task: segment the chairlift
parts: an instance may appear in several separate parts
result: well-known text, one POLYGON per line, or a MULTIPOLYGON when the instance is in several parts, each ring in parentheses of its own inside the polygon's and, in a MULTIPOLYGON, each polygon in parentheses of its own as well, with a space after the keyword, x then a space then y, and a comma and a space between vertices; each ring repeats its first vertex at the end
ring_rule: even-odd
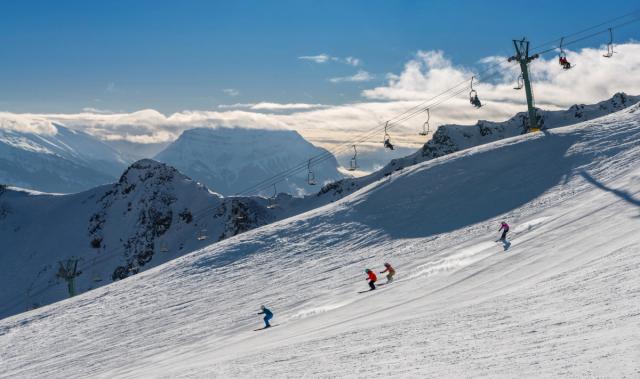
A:
POLYGON ((471 90, 469 94, 471 104, 478 108, 482 107, 482 104, 477 95, 477 91, 473 88, 473 83, 475 76, 472 76, 470 86, 471 90))
POLYGON ((562 67, 564 70, 568 70, 574 67, 566 58, 566 54, 563 48, 564 37, 562 37, 560 41, 559 50, 560 48, 559 59, 559 63, 562 67))
POLYGON ((522 89, 524 87, 524 83, 523 76, 524 75, 520 74, 517 79, 516 87, 513 87, 513 89, 518 90, 522 89))
POLYGON ((351 158, 350 163, 350 167, 347 169, 350 171, 354 171, 358 168, 357 161, 357 152, 356 145, 353 145, 354 152, 354 156, 351 158))
POLYGON ((311 169, 311 159, 309 159, 308 164, 308 179, 307 181, 309 185, 316 185, 317 183, 315 176, 315 175, 311 169))
POLYGON ((207 232, 206 228, 202 228, 197 235, 197 240, 200 241, 205 240, 207 237, 206 232, 207 232))
POLYGON ((390 136, 387 131, 389 122, 388 120, 385 124, 384 139, 383 143, 384 147, 390 149, 390 150, 394 150, 394 147, 390 140, 390 136))
POLYGON ((169 250, 167 244, 163 242, 160 247, 160 252, 168 252, 169 250))
POLYGON ((419 132, 419 135, 424 136, 428 135, 428 134, 430 130, 429 122, 430 118, 430 112, 429 108, 426 108, 427 116, 427 118, 425 122, 423 123, 422 130, 423 131, 419 132))
POLYGON ((273 196, 269 198, 269 203, 267 207, 269 209, 273 209, 277 207, 276 201, 277 193, 276 185, 274 182, 273 186, 274 192, 273 191, 273 196))
POLYGON ((613 48, 613 35, 612 28, 607 29, 609 30, 610 39, 608 44, 607 45, 607 53, 603 55, 603 57, 610 58, 612 57, 614 53, 613 48))
POLYGON ((99 275, 95 274, 92 278, 93 282, 101 282, 102 280, 102 279, 99 275))

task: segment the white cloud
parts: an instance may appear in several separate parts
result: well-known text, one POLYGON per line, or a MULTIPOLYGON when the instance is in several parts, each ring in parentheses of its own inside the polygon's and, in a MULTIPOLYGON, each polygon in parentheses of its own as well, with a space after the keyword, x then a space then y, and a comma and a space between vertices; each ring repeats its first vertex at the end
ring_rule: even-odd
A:
POLYGON ((100 109, 92 107, 86 107, 82 109, 83 112, 90 113, 103 114, 107 114, 114 113, 114 112, 110 110, 100 109))
POLYGON ((375 77, 369 73, 368 72, 363 70, 359 70, 357 73, 351 76, 343 77, 338 77, 330 78, 329 81, 333 83, 352 82, 366 82, 371 80, 375 77))
POLYGON ((328 106, 321 104, 293 103, 285 103, 287 104, 265 102, 261 102, 253 105, 250 109, 257 110, 302 110, 311 109, 324 108, 328 106))
POLYGON ((44 135, 53 135, 57 134, 57 129, 50 120, 44 117, 33 115, 24 115, 5 112, 0 112, 0 130, 21 132, 24 133, 30 133, 44 135))
POLYGON ((427 98, 450 88, 453 84, 458 83, 472 76, 471 71, 462 67, 454 66, 452 62, 444 56, 443 51, 431 51, 425 52, 421 51, 416 54, 416 57, 405 64, 404 70, 400 75, 392 74, 387 74, 388 81, 386 85, 364 91, 363 96, 370 99, 381 100, 400 100, 423 99, 427 98))
POLYGON ((320 55, 308 56, 301 56, 297 59, 310 61, 316 63, 325 63, 329 61, 334 59, 334 58, 326 54, 318 54, 320 55))
POLYGON ((234 97, 238 96, 241 93, 237 90, 232 88, 225 88, 227 89, 223 89, 222 92, 229 96, 234 97))
POLYGON ((240 109, 245 108, 247 109, 252 107, 256 103, 235 103, 233 104, 221 104, 217 106, 220 109, 240 109))
POLYGON ((306 56, 302 56, 298 57, 298 59, 312 62, 320 64, 330 62, 337 62, 353 66, 358 66, 362 63, 360 59, 350 56, 344 58, 336 57, 323 53, 318 55, 306 56))
POLYGON ((354 66, 358 66, 361 64, 361 60, 357 58, 352 57, 348 56, 350 57, 346 57, 344 61, 345 61, 346 64, 354 66))
POLYGON ((314 109, 321 108, 325 108, 329 106, 321 104, 295 103, 284 103, 262 102, 259 103, 240 103, 225 105, 226 104, 218 105, 218 108, 223 109, 240 109, 281 111, 298 110, 314 109))

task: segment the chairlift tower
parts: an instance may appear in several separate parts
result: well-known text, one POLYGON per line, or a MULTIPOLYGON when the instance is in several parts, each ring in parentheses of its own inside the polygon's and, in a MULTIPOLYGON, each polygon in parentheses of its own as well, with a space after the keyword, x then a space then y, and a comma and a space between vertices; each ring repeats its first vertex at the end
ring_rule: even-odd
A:
POLYGON ((64 264, 61 260, 59 263, 59 270, 56 277, 63 279, 67 282, 68 286, 69 297, 75 296, 75 286, 74 279, 79 276, 82 272, 77 269, 79 259, 75 258, 71 258, 66 260, 64 264))
POLYGON ((529 42, 524 38, 521 40, 513 40, 516 52, 516 55, 509 58, 509 62, 516 60, 520 64, 522 79, 523 79, 527 102, 529 123, 528 127, 525 131, 525 133, 531 131, 540 129, 539 127, 534 102, 532 88, 529 77, 528 64, 539 57, 538 53, 532 56, 529 56, 529 42))

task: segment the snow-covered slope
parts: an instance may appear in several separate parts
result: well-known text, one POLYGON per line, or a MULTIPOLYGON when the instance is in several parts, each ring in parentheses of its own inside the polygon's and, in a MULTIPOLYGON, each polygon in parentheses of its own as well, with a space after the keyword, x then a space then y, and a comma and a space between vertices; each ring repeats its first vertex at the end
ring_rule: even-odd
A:
MULTIPOLYGON (((288 130, 267 130, 236 128, 197 128, 186 131, 173 143, 155 157, 156 160, 172 165, 182 172, 222 194, 231 195, 244 191, 265 179, 273 176, 326 151, 311 144, 294 131, 288 130)), ((341 178, 336 159, 333 157, 312 168, 318 183, 321 184, 341 178)), ((307 184, 307 172, 288 178, 279 184, 278 191, 298 195, 307 193, 310 188, 307 184)), ((273 189, 269 188, 263 195, 272 196, 273 189)))
POLYGON ((266 203, 246 198, 225 199, 186 177, 173 168, 151 160, 141 160, 129 167, 117 183, 103 186, 84 192, 70 195, 51 195, 4 187, 0 194, 0 265, 5 269, 0 281, 0 304, 6 305, 0 313, 2 317, 66 298, 69 294, 65 282, 57 276, 61 262, 79 259, 79 269, 83 273, 75 279, 76 292, 81 293, 168 261, 209 244, 270 222, 272 218, 267 212, 266 203))
MULTIPOLYGON (((518 135, 523 134, 523 126, 528 118, 525 111, 504 122, 478 121, 475 126, 451 125, 443 125, 439 127, 432 139, 424 145, 421 151, 415 158, 422 157, 419 161, 429 158, 433 158, 483 144, 518 135)), ((539 123, 543 129, 561 127, 574 124, 581 121, 586 121, 619 111, 639 102, 640 96, 630 96, 623 93, 616 93, 612 98, 598 103, 589 105, 581 104, 574 105, 565 111, 549 111, 537 109, 537 114, 539 118, 539 123)))
POLYGON ((636 105, 620 112, 578 125, 510 138, 433 159, 401 170, 325 207, 244 233, 140 274, 68 300, 0 321, 0 355, 3 377, 336 377, 637 377, 640 373, 640 254, 640 107, 636 105), (385 260, 396 265, 396 282, 367 293, 363 268, 380 269, 385 260), (262 303, 274 310, 276 328, 254 332, 261 323, 257 311, 262 303), (495 243, 500 219, 512 223, 511 246, 495 243))
POLYGON ((127 163, 118 152, 99 140, 83 132, 67 128, 59 124, 40 125, 36 127, 20 124, 34 122, 22 120, 13 115, 0 113, 0 183, 48 192, 61 192, 65 193, 82 191, 99 185, 111 182, 122 172, 127 163))
MULTIPOLYGON (((306 203, 325 204, 345 196, 383 177, 392 176, 395 171, 429 160, 476 146, 523 134, 523 122, 527 115, 525 111, 504 122, 477 121, 476 125, 443 125, 439 127, 432 137, 420 150, 403 158, 395 159, 381 169, 369 175, 358 178, 348 178, 328 184, 317 193, 317 200, 306 203)), ((567 110, 561 111, 548 111, 538 109, 537 113, 544 128, 550 129, 574 124, 578 122, 590 120, 622 110, 639 102, 640 96, 630 96, 623 93, 617 93, 610 99, 591 105, 574 105, 567 110)), ((298 205, 299 200, 283 198, 282 202, 289 202, 298 205)))

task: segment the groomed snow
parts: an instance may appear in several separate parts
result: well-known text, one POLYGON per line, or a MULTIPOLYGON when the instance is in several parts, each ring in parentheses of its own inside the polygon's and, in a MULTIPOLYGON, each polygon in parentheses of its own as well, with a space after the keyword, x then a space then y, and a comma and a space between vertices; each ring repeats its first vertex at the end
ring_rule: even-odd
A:
POLYGON ((236 236, 143 273, 70 299, 0 321, 0 377, 221 377, 537 377, 640 377, 640 107, 636 106, 609 116, 564 128, 507 139, 425 162, 373 183, 336 203, 236 236), (363 271, 366 266, 379 271, 387 260, 398 270, 396 281, 373 292, 357 294, 367 288, 363 271), (263 303, 275 311, 274 329, 256 332, 262 322, 256 313, 263 303), (495 242, 500 219, 512 224, 509 250, 495 242))

